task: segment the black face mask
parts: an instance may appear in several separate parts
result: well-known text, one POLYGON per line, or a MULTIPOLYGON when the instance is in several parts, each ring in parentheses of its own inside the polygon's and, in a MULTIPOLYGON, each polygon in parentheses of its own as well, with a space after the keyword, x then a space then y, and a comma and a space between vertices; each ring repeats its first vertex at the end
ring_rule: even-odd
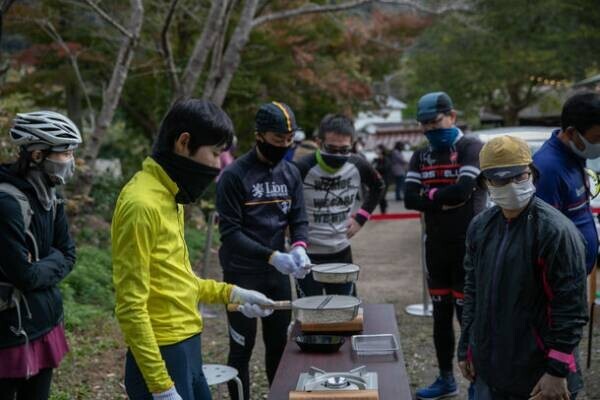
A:
POLYGON ((152 153, 152 158, 162 167, 173 181, 177 184, 179 190, 175 197, 176 202, 180 204, 187 204, 195 202, 204 192, 208 186, 212 183, 219 173, 219 169, 204 165, 187 158, 168 151, 160 151, 152 153))
POLYGON ((257 146, 262 156, 264 156, 271 164, 275 165, 279 163, 284 157, 290 148, 291 147, 284 147, 276 146, 264 141, 257 140, 257 146))
POLYGON ((349 155, 332 154, 320 151, 321 158, 325 164, 333 169, 339 169, 349 160, 349 155))

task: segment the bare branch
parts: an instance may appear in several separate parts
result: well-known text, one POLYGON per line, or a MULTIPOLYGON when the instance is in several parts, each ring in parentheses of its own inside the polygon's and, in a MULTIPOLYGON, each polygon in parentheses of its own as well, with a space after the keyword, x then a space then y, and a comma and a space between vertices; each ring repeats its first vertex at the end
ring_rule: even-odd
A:
MULTIPOLYGON (((124 85, 128 75, 130 65, 132 61, 135 49, 138 43, 141 29, 143 22, 144 11, 142 0, 130 0, 131 8, 131 12, 129 16, 129 31, 132 34, 124 37, 116 59, 109 84, 103 92, 103 98, 102 107, 96 121, 96 128, 92 133, 86 146, 84 153, 84 158, 88 167, 93 167, 101 146, 103 140, 113 119, 117 105, 118 105, 124 85)), ((91 188, 91 176, 86 182, 84 181, 78 191, 81 194, 87 195, 91 188)))
POLYGON ((37 20, 38 25, 60 46, 68 57, 75 74, 78 83, 84 95, 89 114, 90 126, 92 132, 95 128, 95 112, 85 83, 81 74, 78 62, 77 57, 66 44, 52 23, 47 20, 37 20))
POLYGON ((176 8, 177 6, 178 0, 172 0, 168 11, 165 20, 161 33, 161 43, 163 56, 170 75, 173 91, 179 91, 179 81, 177 72, 172 53, 172 51, 168 35, 168 31, 176 8))
POLYGON ((16 0, 3 0, 0 6, 0 12, 3 14, 5 14, 9 9, 15 1, 16 0))
POLYGON ((107 22, 112 25, 124 35, 130 39, 133 39, 133 34, 126 29, 103 10, 95 3, 91 0, 85 0, 89 7, 91 8, 100 16, 107 22))
POLYGON ((392 5, 410 8, 417 11, 427 14, 438 15, 454 11, 470 11, 471 9, 468 5, 461 1, 457 1, 453 3, 447 4, 438 8, 434 9, 426 7, 417 1, 389 0, 376 0, 377 3, 392 5))
POLYGON ((273 21, 290 18, 302 15, 331 12, 343 11, 363 6, 374 2, 374 0, 355 0, 347 2, 333 5, 318 5, 310 4, 294 9, 274 13, 258 17, 251 23, 253 28, 262 24, 273 21))

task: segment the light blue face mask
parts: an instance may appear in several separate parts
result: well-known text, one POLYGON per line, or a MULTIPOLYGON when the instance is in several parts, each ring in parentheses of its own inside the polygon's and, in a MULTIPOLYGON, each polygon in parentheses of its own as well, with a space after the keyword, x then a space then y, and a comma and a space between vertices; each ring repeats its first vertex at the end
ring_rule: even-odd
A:
POLYGON ((600 157, 600 143, 592 143, 588 142, 580 132, 576 131, 579 137, 584 145, 584 150, 579 150, 576 146, 573 141, 570 141, 569 144, 574 153, 583 158, 590 159, 594 159, 600 157))

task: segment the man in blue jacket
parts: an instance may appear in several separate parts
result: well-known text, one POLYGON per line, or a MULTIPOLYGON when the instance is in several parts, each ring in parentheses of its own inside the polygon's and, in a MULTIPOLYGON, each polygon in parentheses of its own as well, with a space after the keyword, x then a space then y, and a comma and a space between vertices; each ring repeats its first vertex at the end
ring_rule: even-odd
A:
POLYGON ((571 220, 583 235, 586 241, 586 263, 587 273, 591 272, 596 260, 598 249, 598 239, 594 219, 590 205, 590 196, 589 183, 585 170, 585 160, 600 157, 600 93, 589 92, 573 95, 563 106, 561 117, 561 129, 557 129, 533 157, 535 167, 539 170, 540 176, 536 184, 536 195, 559 210, 571 220))
MULTIPOLYGON (((303 188, 300 173, 294 165, 283 159, 292 143, 294 132, 297 128, 294 114, 290 107, 280 101, 262 104, 256 116, 256 146, 225 169, 218 183, 216 204, 220 220, 219 226, 222 244, 219 255, 224 274, 224 281, 258 291, 275 300, 290 300, 291 294, 289 275, 299 278, 305 278, 310 262, 305 250, 308 240, 308 220, 304 209, 303 188), (285 235, 289 227, 291 242, 291 252, 285 252, 285 235)), ((238 313, 228 312, 230 347, 228 363, 239 371, 244 388, 244 399, 250 399, 248 363, 251 357, 256 335, 256 320, 250 320, 238 313)), ((286 343, 286 335, 291 316, 290 311, 278 311, 262 319, 267 375, 270 384, 273 379, 286 343)), ((237 399, 236 386, 230 386, 231 399, 237 399)))

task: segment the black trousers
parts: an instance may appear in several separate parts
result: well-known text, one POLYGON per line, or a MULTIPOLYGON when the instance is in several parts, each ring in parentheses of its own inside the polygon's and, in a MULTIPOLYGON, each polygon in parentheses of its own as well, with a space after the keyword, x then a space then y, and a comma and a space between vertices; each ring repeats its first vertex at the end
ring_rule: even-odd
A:
POLYGON ((49 398, 53 369, 50 368, 42 370, 37 374, 28 379, 22 378, 8 378, 0 379, 0 400, 46 400, 49 398))
MULTIPOLYGON (((228 364, 238 370, 240 378, 243 384, 244 394, 244 399, 250 399, 250 392, 249 363, 255 342, 257 326, 257 319, 251 319, 238 312, 228 312, 230 346, 228 360, 228 364)), ((270 385, 273 380, 287 341, 287 328, 291 320, 291 311, 279 310, 267 317, 262 319, 262 331, 265 348, 265 364, 268 381, 270 385)), ((247 289, 259 291, 273 300, 291 300, 291 290, 289 277, 273 269, 267 273, 251 274, 228 271, 224 271, 224 281, 247 289)), ((229 391, 231 399, 237 400, 237 388, 234 382, 230 382, 229 391)))
POLYGON ((453 323, 454 313, 460 324, 462 317, 464 274, 463 260, 465 253, 465 243, 460 241, 448 242, 427 238, 426 245, 426 259, 428 287, 433 306, 433 333, 438 365, 441 372, 451 372, 455 348, 455 337, 453 323))

